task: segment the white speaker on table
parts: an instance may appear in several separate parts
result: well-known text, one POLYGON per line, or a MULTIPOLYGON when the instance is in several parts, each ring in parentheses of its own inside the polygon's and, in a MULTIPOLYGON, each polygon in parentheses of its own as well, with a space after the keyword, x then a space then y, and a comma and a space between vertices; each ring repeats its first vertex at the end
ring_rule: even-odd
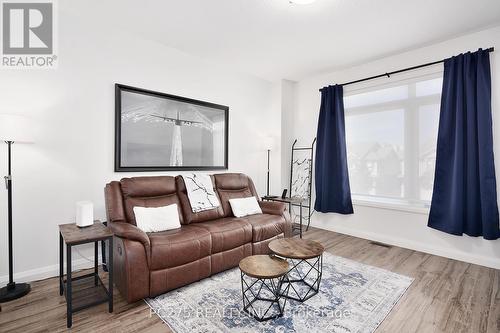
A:
POLYGON ((76 225, 79 227, 87 227, 93 225, 94 221, 93 214, 93 203, 89 201, 80 201, 76 203, 76 225))

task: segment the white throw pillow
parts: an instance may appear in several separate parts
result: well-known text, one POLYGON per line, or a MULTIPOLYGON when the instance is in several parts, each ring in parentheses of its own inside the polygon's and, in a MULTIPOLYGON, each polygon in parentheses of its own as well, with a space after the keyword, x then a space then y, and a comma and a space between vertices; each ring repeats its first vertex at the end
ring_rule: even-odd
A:
POLYGON ((177 204, 174 204, 166 206, 152 208, 148 207, 141 207, 137 206, 133 207, 136 223, 138 228, 145 232, 158 232, 180 228, 181 226, 178 211, 177 204))
POLYGON ((228 199, 233 212, 234 216, 238 217, 242 217, 250 215, 258 214, 262 214, 262 211, 257 201, 256 197, 246 197, 248 198, 228 199))

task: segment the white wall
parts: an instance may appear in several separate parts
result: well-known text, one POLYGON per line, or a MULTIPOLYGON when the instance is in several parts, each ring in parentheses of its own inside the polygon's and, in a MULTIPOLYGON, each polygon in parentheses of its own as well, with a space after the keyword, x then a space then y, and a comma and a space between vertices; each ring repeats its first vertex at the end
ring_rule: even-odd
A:
MULTIPOLYGON (((500 26, 483 31, 453 39, 440 43, 332 73, 325 73, 302 80, 296 84, 296 96, 297 103, 295 108, 293 137, 308 141, 315 136, 320 102, 319 88, 330 84, 341 83, 445 58, 467 51, 473 51, 479 48, 496 47, 496 51, 491 54, 492 76, 492 103, 494 127, 494 136, 497 183, 500 184, 500 45, 500 26)), ((428 214, 412 213, 356 205, 354 215, 349 216, 315 213, 312 222, 315 226, 357 236, 470 262, 500 268, 500 240, 490 241, 479 238, 452 236, 426 227, 428 214)))
MULTIPOLYGON (((291 146, 294 140, 294 128, 295 102, 295 89, 296 83, 288 80, 281 80, 281 98, 282 102, 281 104, 282 108, 281 117, 281 145, 282 149, 281 156, 281 190, 286 188, 290 192, 290 174, 291 146)), ((281 194, 281 192, 277 192, 277 194, 281 194)))
MULTIPOLYGON (((266 156, 260 139, 269 135, 280 136, 281 118, 280 103, 272 84, 257 78, 227 70, 161 45, 120 31, 93 25, 87 18, 81 18, 59 13, 59 67, 54 70, 0 70, 0 113, 24 113, 34 118, 39 123, 40 133, 35 145, 15 145, 13 154, 14 184, 14 266, 19 280, 28 280, 57 274, 58 257, 58 224, 73 222, 76 201, 86 199, 95 202, 95 218, 105 218, 103 189, 106 183, 133 174, 113 172, 114 148, 114 82, 222 104, 229 106, 229 171, 246 173, 252 177, 260 194, 265 192, 266 156)), ((7 280, 7 230, 6 191, 0 190, 0 280, 7 280)), ((6 145, 0 144, 0 174, 6 174, 6 145)), ((272 173, 279 176, 280 158, 279 154, 273 159, 272 173)), ((84 255, 92 259, 92 251, 84 247, 84 255)), ((136 175, 178 174, 174 173, 137 173, 136 175)), ((75 255, 76 263, 88 263, 75 255)))

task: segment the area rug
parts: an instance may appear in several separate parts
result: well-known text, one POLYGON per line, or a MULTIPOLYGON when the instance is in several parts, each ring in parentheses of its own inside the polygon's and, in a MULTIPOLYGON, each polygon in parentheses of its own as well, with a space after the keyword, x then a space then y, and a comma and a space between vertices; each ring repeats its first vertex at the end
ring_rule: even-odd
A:
POLYGON ((287 300, 283 317, 269 321, 260 323, 242 311, 242 293, 239 267, 213 276, 154 298, 146 299, 146 302, 157 315, 175 332, 357 332, 373 332, 389 313, 411 284, 414 279, 326 253, 323 258, 323 272, 319 293, 303 303, 287 300))

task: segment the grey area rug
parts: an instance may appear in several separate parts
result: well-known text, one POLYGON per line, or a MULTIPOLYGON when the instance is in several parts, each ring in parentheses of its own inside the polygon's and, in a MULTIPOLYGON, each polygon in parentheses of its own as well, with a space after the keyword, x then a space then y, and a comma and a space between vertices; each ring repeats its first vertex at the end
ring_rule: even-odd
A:
POLYGON ((146 299, 146 302, 157 315, 176 332, 373 332, 386 317, 411 284, 414 279, 326 253, 323 258, 323 273, 319 293, 303 303, 287 300, 283 317, 269 321, 260 323, 242 311, 242 293, 239 267, 153 298, 146 299))

